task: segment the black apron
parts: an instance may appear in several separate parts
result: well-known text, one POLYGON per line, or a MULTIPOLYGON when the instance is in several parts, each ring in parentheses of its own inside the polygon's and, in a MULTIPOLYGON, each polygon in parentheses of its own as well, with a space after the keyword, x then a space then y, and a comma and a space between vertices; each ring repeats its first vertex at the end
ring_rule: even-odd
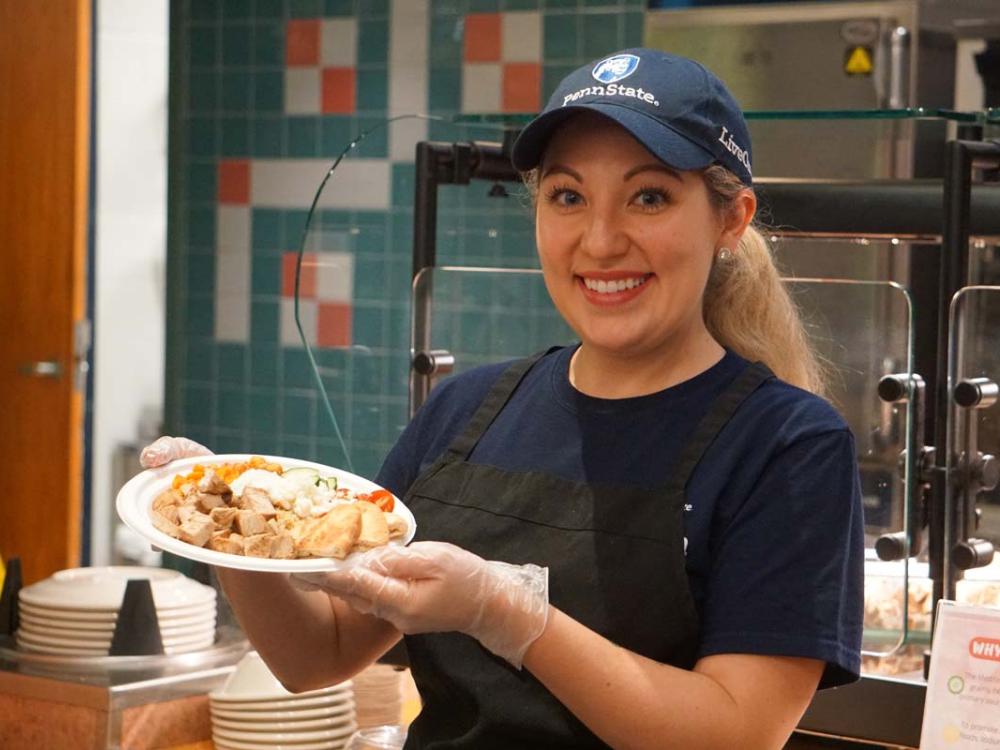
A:
MULTIPOLYGON (((549 568, 550 604, 620 646, 660 662, 687 669, 693 668, 699 641, 698 616, 686 573, 684 529, 685 487, 700 458, 746 397, 773 374, 760 363, 749 365, 712 404, 685 445, 666 486, 654 491, 637 487, 597 487, 540 472, 515 472, 468 462, 470 454, 540 355, 513 363, 497 381, 467 425, 441 458, 414 482, 404 500, 419 521, 417 537, 453 543, 483 557, 515 564, 533 563, 549 568)), ((493 750, 607 747, 526 670, 518 671, 470 637, 454 632, 407 636, 406 647, 424 708, 409 728, 406 750, 458 749, 493 750)))

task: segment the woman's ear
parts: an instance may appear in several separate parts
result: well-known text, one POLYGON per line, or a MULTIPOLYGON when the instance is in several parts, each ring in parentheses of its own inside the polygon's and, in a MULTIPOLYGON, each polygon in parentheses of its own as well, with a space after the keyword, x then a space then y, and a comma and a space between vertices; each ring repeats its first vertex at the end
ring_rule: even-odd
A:
POLYGON ((729 210, 725 213, 720 237, 718 245, 733 248, 737 247, 744 233, 755 215, 757 204, 755 193, 748 188, 743 190, 736 196, 729 210))

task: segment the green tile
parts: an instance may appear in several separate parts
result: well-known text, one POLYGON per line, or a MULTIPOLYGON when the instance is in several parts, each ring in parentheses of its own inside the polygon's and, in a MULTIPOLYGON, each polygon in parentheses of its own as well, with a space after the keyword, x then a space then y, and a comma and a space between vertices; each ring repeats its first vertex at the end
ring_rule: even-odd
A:
POLYGON ((506 11, 529 10, 534 10, 538 8, 541 0, 501 0, 502 9, 506 11))
POLYGON ((218 63, 218 50, 217 31, 215 26, 196 26, 190 28, 188 32, 188 60, 190 65, 194 67, 201 66, 212 66, 218 63))
POLYGON ((583 15, 583 56, 589 58, 597 58, 614 52, 620 48, 619 23, 618 14, 610 13, 597 13, 583 15))
POLYGON ((216 133, 216 120, 212 117, 191 117, 187 122, 187 148, 188 156, 201 157, 209 156, 214 157, 218 151, 218 141, 216 133))
POLYGON ((214 445, 215 451, 220 454, 245 454, 251 449, 248 447, 247 436, 242 430, 220 428, 216 430, 216 435, 214 445))
POLYGON ((187 210, 187 242, 189 246, 193 246, 214 248, 215 242, 215 220, 216 210, 214 206, 210 208, 194 206, 187 210))
POLYGON ((322 15, 324 5, 322 0, 289 0, 288 8, 290 17, 295 18, 316 18, 322 15))
POLYGON ((280 157, 285 155, 284 138, 284 118, 279 117, 255 118, 252 128, 252 142, 251 151, 254 156, 263 157, 280 157))
POLYGON ((222 30, 222 61, 224 65, 248 65, 251 61, 251 26, 247 24, 236 24, 232 25, 226 24, 222 30))
POLYGON ((384 17, 389 14, 389 0, 360 0, 357 10, 359 18, 384 17))
POLYGON ((263 251, 277 252, 283 249, 282 240, 282 211, 274 209, 253 208, 251 219, 251 242, 254 252, 263 251))
POLYGON ((338 157, 350 143, 354 135, 352 127, 352 117, 343 115, 327 115, 322 117, 320 122, 321 142, 320 150, 322 156, 333 158, 338 157))
POLYGON ((544 7, 548 9, 553 9, 578 8, 578 0, 543 0, 544 7))
POLYGON ((393 206, 412 206, 414 198, 415 182, 415 165, 411 163, 404 163, 394 162, 391 168, 392 181, 391 198, 393 206))
MULTIPOLYGON (((249 446, 248 451, 261 455, 270 455, 274 456, 281 455, 280 444, 278 436, 272 431, 267 433, 253 432, 249 435, 249 446)), ((260 426, 261 420, 254 422, 254 416, 251 412, 250 418, 252 426, 256 427, 260 426)), ((268 426, 273 430, 273 424, 268 426)))
POLYGON ((598 7, 617 8, 618 3, 613 0, 582 0, 584 7, 598 7))
MULTIPOLYGON (((379 347, 384 344, 383 325, 385 315, 383 310, 377 307, 360 308, 356 303, 353 309, 353 318, 352 322, 354 342, 368 347, 379 347)), ((378 393, 377 387, 374 391, 371 386, 366 386, 366 383, 354 380, 355 387, 361 392, 378 393)), ((383 284, 382 292, 384 296, 386 290, 383 284)))
POLYGON ((623 48, 642 45, 644 40, 644 13, 640 12, 628 12, 624 14, 624 24, 622 44, 623 48))
POLYGON ((223 156, 233 157, 242 156, 248 156, 250 151, 249 144, 249 125, 246 117, 225 116, 221 118, 222 136, 221 152, 223 156))
POLYGON ((313 157, 319 155, 319 127, 318 118, 314 116, 304 116, 302 117, 287 117, 286 122, 286 135, 287 155, 294 157, 313 157))
MULTIPOLYGON (((247 400, 245 392, 239 389, 229 388, 220 388, 217 397, 217 427, 235 430, 244 430, 247 422, 247 400)), ((228 450, 218 445, 219 451, 228 452, 228 450)))
POLYGON ((214 345, 212 339, 188 337, 185 343, 184 362, 184 376, 190 380, 212 382, 216 379, 214 365, 214 345))
POLYGON ((215 254, 201 253, 189 253, 186 257, 186 264, 187 290, 193 293, 213 294, 215 289, 215 254))
POLYGON ((210 71, 192 72, 188 79, 188 89, 187 94, 188 108, 192 112, 215 113, 218 106, 219 90, 217 74, 210 71))
POLYGON ((222 75, 222 90, 221 105, 223 110, 231 112, 244 112, 250 108, 251 102, 251 77, 246 71, 225 71, 222 75))
POLYGON ((282 277, 282 261, 280 256, 258 255, 253 258, 252 267, 252 295, 270 295, 277 296, 281 295, 282 277))
MULTIPOLYGON (((275 343, 279 342, 280 318, 280 309, 277 301, 264 301, 252 300, 251 305, 251 338, 252 342, 275 343)), ((256 371, 257 362, 253 360, 252 365, 256 371)))
POLYGON ((253 105, 256 112, 282 113, 284 106, 284 73, 280 71, 256 71, 253 76, 253 105))
POLYGON ((314 440, 307 438, 282 435, 280 442, 281 449, 280 451, 281 455, 304 460, 316 460, 314 440))
POLYGON ((222 12, 223 20, 227 21, 248 19, 254 15, 253 0, 224 0, 222 7, 222 12))
POLYGON ((355 270, 354 295, 356 300, 378 301, 384 298, 385 288, 383 277, 384 261, 380 258, 365 258, 357 257, 355 261, 355 270))
POLYGON ((341 16, 354 16, 356 11, 354 0, 325 0, 324 7, 324 15, 328 17, 341 16))
POLYGON ((282 356, 283 385, 287 388, 312 388, 315 384, 313 369, 304 350, 298 347, 294 348, 282 347, 282 356))
POLYGON ((353 411, 350 438, 351 442, 373 442, 382 438, 383 433, 384 415, 377 404, 369 403, 362 403, 353 411))
MULTIPOLYGON (((273 339, 267 341, 256 336, 252 336, 252 342, 250 348, 250 376, 252 385, 260 387, 273 387, 277 386, 279 378, 280 347, 277 343, 277 325, 273 339)), ((269 304, 270 307, 277 311, 277 304, 269 304)))
POLYGON ((431 111, 437 113, 453 113, 461 110, 461 68, 454 66, 438 66, 431 66, 429 77, 428 94, 428 105, 431 111))
POLYGON ((214 335, 214 298, 210 295, 196 294, 192 293, 188 296, 185 308, 185 324, 184 329, 187 334, 193 336, 204 336, 208 337, 214 335))
POLYGON ((499 0, 468 0, 468 13, 492 13, 500 11, 500 4, 499 0))
POLYGON ((221 3, 217 0, 194 0, 186 4, 191 21, 214 21, 218 19, 221 11, 221 3))
POLYGON ((216 199, 216 179, 217 169, 214 162, 192 162, 187 165, 187 196, 189 201, 193 202, 214 203, 216 199))
POLYGON ((265 19, 282 19, 284 14, 284 0, 255 0, 254 11, 254 15, 258 20, 265 19))
POLYGON ((259 23, 254 26, 253 35, 253 63, 257 66, 269 66, 279 68, 284 66, 284 25, 280 23, 259 23))
POLYGON ((248 429, 252 432, 273 432, 278 422, 278 396, 276 392, 269 391, 267 392, 251 392, 248 396, 248 429))
POLYGON ((385 119, 380 117, 357 117, 355 131, 362 133, 368 133, 363 142, 355 153, 359 156, 366 158, 386 158, 388 154, 388 130, 385 126, 385 119))
POLYGON ((358 23, 357 59, 359 64, 385 64, 387 60, 389 41, 388 20, 363 20, 358 23))
POLYGON ((578 66, 574 64, 545 64, 543 71, 542 89, 543 97, 547 100, 558 87, 562 79, 574 71, 578 66))
POLYGON ((225 383, 242 385, 246 383, 246 364, 247 354, 245 345, 232 343, 220 343, 217 348, 217 377, 220 382, 225 383))
POLYGON ((430 57, 431 63, 461 65, 462 59, 462 22, 460 17, 456 15, 440 16, 434 15, 431 20, 430 35, 430 57))
POLYGON ((383 112, 387 109, 388 89, 388 71, 383 68, 357 70, 356 76, 357 80, 356 89, 356 107, 358 111, 371 112, 383 112))
POLYGON ((287 435, 314 435, 315 427, 316 405, 313 396, 287 395, 282 399, 282 432, 287 435))
MULTIPOLYGON (((360 226, 360 232, 354 238, 354 245, 357 257, 377 260, 380 263, 384 263, 387 252, 387 243, 386 230, 383 222, 376 226, 360 226)), ((381 271, 378 271, 379 276, 385 275, 381 271)))
POLYGON ((212 385, 193 383, 185 383, 183 389, 183 417, 186 425, 206 425, 211 424, 214 402, 212 385))
POLYGON ((545 14, 543 24, 543 59, 547 60, 571 58, 575 60, 577 56, 577 42, 579 35, 579 19, 577 15, 555 14, 545 14))
POLYGON ((305 227, 308 214, 308 210, 288 210, 283 212, 282 249, 298 251, 302 241, 302 234, 305 227))
POLYGON ((465 12, 466 7, 466 0, 432 0, 432 13, 436 15, 457 15, 465 12))

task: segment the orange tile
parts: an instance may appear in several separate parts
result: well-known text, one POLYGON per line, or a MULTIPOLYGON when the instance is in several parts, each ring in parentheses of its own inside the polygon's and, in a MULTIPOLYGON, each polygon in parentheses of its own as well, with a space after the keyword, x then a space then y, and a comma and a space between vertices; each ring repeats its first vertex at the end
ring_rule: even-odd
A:
POLYGON ((354 68, 346 67, 331 67, 322 69, 322 112, 326 114, 344 114, 356 112, 356 76, 354 68))
MULTIPOLYGON (((316 295, 316 283, 317 261, 314 253, 304 253, 302 263, 300 279, 300 299, 313 299, 316 295)), ((294 299, 295 293, 295 274, 297 258, 297 252, 288 251, 284 253, 282 260, 282 296, 294 299)))
POLYGON ((510 63, 503 65, 502 80, 502 111, 507 112, 537 112, 540 107, 541 78, 542 76, 541 65, 537 63, 510 63))
POLYGON ((250 164, 248 160, 221 160, 218 165, 217 186, 218 202, 225 204, 234 204, 247 205, 250 201, 250 164))
POLYGON ((350 346, 352 342, 352 309, 351 305, 339 303, 319 303, 318 307, 317 342, 320 347, 331 347, 350 346))
POLYGON ((499 61, 501 57, 501 17, 499 13, 478 13, 465 15, 464 36, 464 54, 463 58, 465 62, 492 62, 499 61))
POLYGON ((286 64, 290 66, 314 66, 319 64, 320 54, 320 21, 316 19, 296 19, 287 21, 286 34, 286 64))

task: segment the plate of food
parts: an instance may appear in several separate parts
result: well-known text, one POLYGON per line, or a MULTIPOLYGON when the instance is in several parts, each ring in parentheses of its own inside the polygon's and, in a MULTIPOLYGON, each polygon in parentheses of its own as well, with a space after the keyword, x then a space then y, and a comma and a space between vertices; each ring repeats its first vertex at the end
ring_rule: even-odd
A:
POLYGON ((123 486, 116 499, 117 512, 125 524, 157 547, 182 557, 224 567, 270 572, 315 572, 349 567, 363 551, 386 545, 407 545, 413 538, 417 526, 410 510, 389 491, 353 473, 309 461, 280 457, 237 454, 185 458, 138 474, 123 486))

